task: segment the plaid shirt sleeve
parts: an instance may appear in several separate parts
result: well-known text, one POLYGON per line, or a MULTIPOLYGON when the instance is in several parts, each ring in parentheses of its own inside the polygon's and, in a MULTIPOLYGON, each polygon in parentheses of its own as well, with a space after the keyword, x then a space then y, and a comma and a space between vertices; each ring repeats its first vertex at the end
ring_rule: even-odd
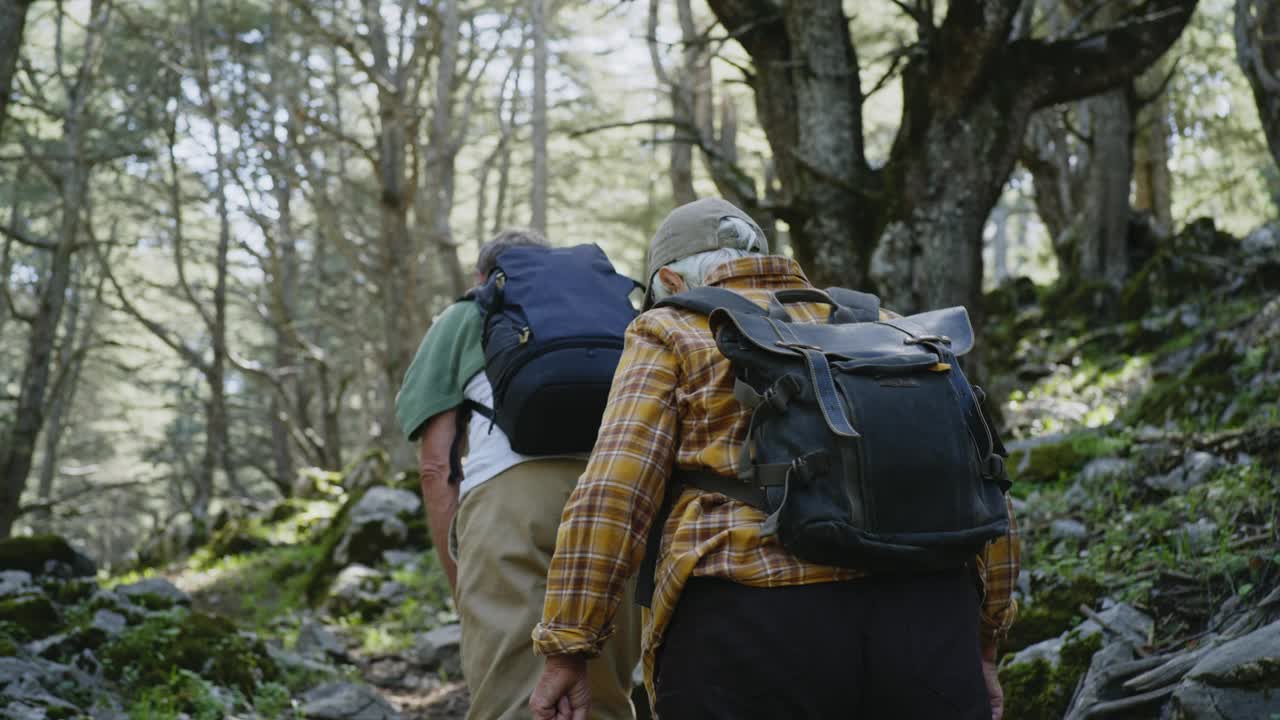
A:
POLYGON ((984 584, 984 598, 981 614, 980 632, 984 642, 994 644, 1003 640, 1016 618, 1017 607, 1012 595, 1020 568, 1020 538, 1011 503, 1006 497, 1006 507, 1009 519, 1009 531, 1007 535, 990 543, 978 557, 980 574, 984 584))
POLYGON ((532 632, 535 652, 541 655, 576 653, 595 655, 612 632, 611 621, 624 595, 624 584, 643 558, 648 529, 660 506, 678 442, 675 398, 678 370, 676 355, 643 315, 628 329, 623 353, 616 372, 598 438, 586 470, 566 504, 549 570, 542 621, 532 632))

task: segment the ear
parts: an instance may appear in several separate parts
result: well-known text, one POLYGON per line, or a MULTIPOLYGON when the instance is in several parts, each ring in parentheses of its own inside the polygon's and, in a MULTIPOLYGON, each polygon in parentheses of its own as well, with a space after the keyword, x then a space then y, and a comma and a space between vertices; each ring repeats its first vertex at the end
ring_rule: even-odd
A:
POLYGON ((687 284, 681 275, 667 267, 659 268, 657 275, 657 279, 665 285, 672 294, 677 294, 683 292, 688 289, 687 284))

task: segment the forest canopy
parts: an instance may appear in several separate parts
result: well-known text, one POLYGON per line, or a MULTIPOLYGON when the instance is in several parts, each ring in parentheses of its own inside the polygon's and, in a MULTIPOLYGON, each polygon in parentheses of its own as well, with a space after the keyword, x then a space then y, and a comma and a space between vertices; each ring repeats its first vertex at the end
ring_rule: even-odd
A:
POLYGON ((141 541, 183 527, 188 540, 204 537, 217 515, 241 513, 293 495, 312 469, 337 472, 376 453, 397 469, 411 469, 410 447, 396 431, 393 396, 430 320, 471 285, 476 248, 502 226, 534 226, 558 245, 598 242, 622 271, 640 279, 647 239, 673 205, 716 194, 740 205, 819 282, 873 290, 902 311, 965 303, 981 319, 984 293, 1022 276, 1042 286, 1124 286, 1152 253, 1200 217, 1239 237, 1276 219, 1280 201, 1280 8, 1263 0, 938 0, 385 0, 67 0, 0 0, 0 534, 52 531, 85 541, 113 563, 131 562, 141 541))

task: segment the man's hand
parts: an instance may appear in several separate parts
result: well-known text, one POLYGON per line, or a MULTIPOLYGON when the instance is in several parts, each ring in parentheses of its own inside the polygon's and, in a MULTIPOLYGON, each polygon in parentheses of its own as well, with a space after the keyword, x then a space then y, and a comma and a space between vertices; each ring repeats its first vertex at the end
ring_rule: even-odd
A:
POLYGON ((546 658, 544 670, 530 698, 529 705, 535 720, 587 720, 590 701, 590 691, 587 679, 587 659, 580 655, 554 655, 546 658))
POLYGON ((1004 698, 998 675, 996 647, 994 643, 988 644, 985 641, 982 645, 982 667, 985 682, 988 690, 992 712, 992 720, 1001 720, 1003 716, 1004 704, 1004 698))

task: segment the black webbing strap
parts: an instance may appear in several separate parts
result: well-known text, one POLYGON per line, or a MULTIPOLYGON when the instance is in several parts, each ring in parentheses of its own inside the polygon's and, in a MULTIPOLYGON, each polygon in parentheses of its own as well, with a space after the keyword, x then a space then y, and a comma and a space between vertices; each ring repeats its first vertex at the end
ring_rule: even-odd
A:
POLYGON ((724 308, 732 311, 757 315, 767 315, 766 310, 739 294, 724 288, 703 286, 690 289, 656 302, 653 307, 674 307, 688 310, 708 317, 715 309, 724 308))
POLYGON ((450 467, 449 484, 460 484, 463 478, 462 461, 462 448, 466 440, 470 419, 473 412, 482 416, 490 421, 490 433, 496 421, 495 411, 469 398, 465 398, 458 408, 455 421, 455 436, 451 444, 449 459, 450 467))
POLYGON ((972 385, 973 393, 983 420, 989 430, 992 446, 992 452, 985 462, 985 474, 995 480, 1004 492, 1008 491, 1012 484, 1008 476, 1006 460, 1008 456, 1008 452, 996 430, 995 425, 986 405, 986 394, 980 386, 972 385))
POLYGON ((841 307, 852 311, 852 318, 841 322, 873 322, 879 320, 880 312, 880 301, 878 297, 872 294, 836 287, 826 289, 827 294, 833 298, 841 307))

